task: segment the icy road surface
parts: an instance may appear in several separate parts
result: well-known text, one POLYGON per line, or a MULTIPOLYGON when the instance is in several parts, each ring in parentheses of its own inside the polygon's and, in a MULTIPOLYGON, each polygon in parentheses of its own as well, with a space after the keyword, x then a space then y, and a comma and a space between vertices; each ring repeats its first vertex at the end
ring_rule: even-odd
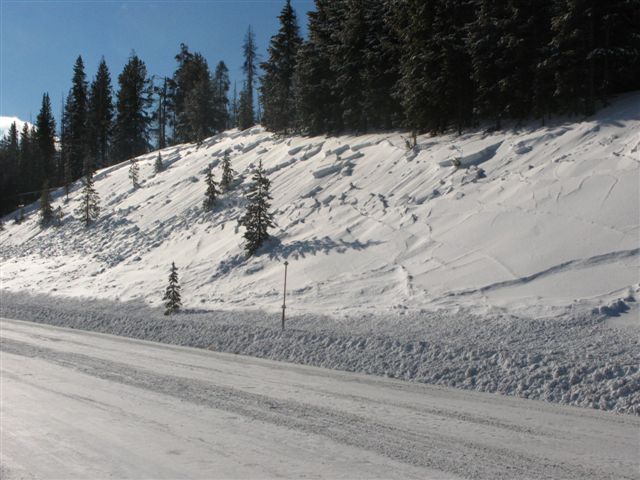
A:
POLYGON ((1 414, 0 477, 5 478, 375 478, 577 478, 638 478, 638 438, 640 418, 487 394, 433 387, 379 378, 231 355, 3 319, 0 323, 1 371, 1 414))

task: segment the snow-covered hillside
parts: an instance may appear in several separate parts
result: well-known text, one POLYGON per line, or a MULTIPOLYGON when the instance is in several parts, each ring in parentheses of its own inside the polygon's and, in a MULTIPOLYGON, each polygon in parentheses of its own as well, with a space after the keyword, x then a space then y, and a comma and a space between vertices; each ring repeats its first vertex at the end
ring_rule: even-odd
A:
POLYGON ((79 184, 74 187, 67 204, 59 191, 54 205, 61 205, 65 215, 62 228, 40 228, 35 205, 27 208, 28 220, 17 226, 8 215, 0 239, 2 243, 2 288, 119 299, 141 298, 153 305, 159 305, 171 260, 179 266, 185 306, 196 308, 280 308, 284 261, 289 260, 289 307, 294 311, 320 312, 329 314, 466 308, 479 313, 505 310, 530 317, 590 309, 632 296, 638 291, 639 235, 640 93, 622 97, 587 121, 558 121, 543 128, 525 127, 492 133, 477 131, 461 135, 420 136, 416 147, 408 150, 404 134, 388 133, 359 136, 278 138, 258 127, 244 132, 230 131, 209 139, 199 146, 187 144, 161 151, 167 170, 153 174, 154 152, 140 157, 141 188, 134 190, 128 177, 128 162, 97 172, 96 185, 101 198, 101 219, 86 230, 72 214, 79 201, 79 184), (270 175, 276 223, 272 241, 255 257, 247 259, 243 252, 242 228, 238 223, 252 171, 260 158, 270 175), (219 180, 221 158, 229 150, 238 179, 234 189, 223 196, 213 213, 202 212, 205 168, 211 163, 219 180))

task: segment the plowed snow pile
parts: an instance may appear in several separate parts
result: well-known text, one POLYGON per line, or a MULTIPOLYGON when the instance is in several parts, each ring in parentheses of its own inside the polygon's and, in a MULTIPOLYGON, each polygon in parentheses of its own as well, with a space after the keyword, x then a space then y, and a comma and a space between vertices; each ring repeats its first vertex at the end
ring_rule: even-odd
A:
MULTIPOLYGON (((226 132, 201 143, 176 146, 161 151, 167 170, 154 175, 155 152, 140 157, 141 188, 132 189, 127 162, 97 172, 96 186, 101 199, 101 219, 87 229, 72 214, 79 202, 80 185, 76 183, 66 203, 61 190, 53 196, 65 214, 61 228, 40 228, 36 204, 26 208, 27 220, 19 226, 5 216, 5 230, 0 232, 3 290, 118 300, 142 300, 152 307, 160 305, 171 261, 178 265, 185 306, 193 309, 277 311, 282 301, 283 261, 289 260, 288 307, 291 314, 323 314, 339 326, 343 318, 366 318, 373 313, 386 334, 402 334, 405 316, 414 324, 438 311, 447 312, 443 319, 472 314, 474 318, 553 319, 591 318, 610 328, 621 328, 637 337, 640 242, 640 93, 621 97, 587 121, 557 121, 545 127, 530 126, 498 132, 418 137, 416 146, 408 149, 405 135, 398 133, 332 137, 277 137, 260 128, 226 132), (263 162, 271 181, 276 226, 272 240, 255 257, 245 258, 239 218, 244 214, 244 195, 259 159, 263 162), (203 213, 204 173, 210 163, 218 180, 223 153, 229 152, 238 177, 233 190, 224 194, 213 212, 203 213), (605 321, 603 315, 622 315, 605 321)), ((481 324, 475 321, 465 327, 465 322, 452 322, 451 329, 474 339, 481 324)), ((601 349, 603 368, 607 361, 607 347, 601 349)), ((567 339, 567 348, 578 348, 567 339)))

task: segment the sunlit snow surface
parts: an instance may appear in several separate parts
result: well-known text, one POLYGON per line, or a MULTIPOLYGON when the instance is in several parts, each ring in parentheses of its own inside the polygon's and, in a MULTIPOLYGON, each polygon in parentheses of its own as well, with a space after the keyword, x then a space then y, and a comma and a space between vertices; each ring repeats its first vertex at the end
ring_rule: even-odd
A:
POLYGON ((165 342, 445 385, 638 414, 640 401, 638 326, 640 219, 640 93, 620 97, 592 119, 557 121, 544 127, 529 126, 490 134, 480 130, 460 136, 419 137, 416 148, 406 148, 406 135, 395 133, 332 137, 277 137, 258 127, 246 132, 229 131, 197 145, 181 145, 161 151, 166 170, 154 175, 155 152, 141 157, 141 188, 134 190, 128 177, 128 162, 99 171, 95 182, 103 204, 100 221, 86 230, 73 213, 79 202, 79 185, 74 186, 66 203, 60 190, 54 203, 66 213, 61 228, 40 228, 36 204, 26 207, 27 221, 17 226, 9 215, 0 234, 2 262, 2 315, 165 342), (272 239, 253 259, 244 256, 240 218, 244 212, 244 195, 258 160, 262 160, 271 181, 276 225, 272 239), (222 196, 214 212, 203 213, 204 173, 210 163, 218 180, 224 152, 229 152, 238 177, 233 189, 222 196), (159 309, 171 262, 178 265, 186 314, 168 318, 159 309), (284 261, 288 260, 288 330, 279 332, 284 261))
POLYGON ((79 202, 79 182, 72 190, 67 203, 61 190, 54 196, 65 214, 62 228, 40 228, 35 204, 26 208, 28 220, 15 226, 10 215, 4 218, 6 229, 0 233, 2 245, 2 285, 3 289, 126 300, 137 298, 158 306, 172 260, 179 268, 185 306, 212 309, 280 308, 284 260, 289 260, 289 311, 336 315, 445 309, 485 313, 508 312, 531 318, 583 312, 635 295, 638 290, 639 229, 640 93, 621 97, 590 120, 558 121, 544 128, 533 125, 490 134, 480 130, 462 135, 420 136, 416 148, 406 149, 406 135, 395 133, 332 137, 277 137, 260 128, 225 132, 198 145, 179 145, 161 151, 166 170, 154 175, 155 152, 140 157, 141 188, 134 190, 128 177, 128 162, 97 172, 96 186, 101 198, 101 218, 86 230, 73 213, 79 202), (255 258, 245 258, 239 217, 244 213, 244 194, 258 160, 262 160, 272 184, 273 208, 277 224, 272 240, 255 258), (205 170, 210 163, 218 180, 224 151, 229 151, 238 176, 234 189, 223 195, 213 213, 202 212, 205 170))

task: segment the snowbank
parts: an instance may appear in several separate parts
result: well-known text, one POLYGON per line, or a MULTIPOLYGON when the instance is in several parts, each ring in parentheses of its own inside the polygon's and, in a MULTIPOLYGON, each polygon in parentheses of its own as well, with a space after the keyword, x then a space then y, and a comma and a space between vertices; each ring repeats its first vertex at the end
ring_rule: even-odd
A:
POLYGON ((285 331, 280 331, 278 315, 257 311, 230 311, 190 312, 168 317, 141 302, 120 303, 103 300, 83 300, 4 292, 1 298, 1 316, 167 343, 195 347, 317 366, 386 376, 415 381, 503 394, 625 413, 640 414, 640 347, 637 337, 607 325, 602 316, 591 315, 549 320, 529 320, 506 315, 499 317, 478 317, 468 313, 449 315, 435 313, 408 315, 401 320, 371 315, 341 318, 313 315, 294 316, 289 320, 285 331))

